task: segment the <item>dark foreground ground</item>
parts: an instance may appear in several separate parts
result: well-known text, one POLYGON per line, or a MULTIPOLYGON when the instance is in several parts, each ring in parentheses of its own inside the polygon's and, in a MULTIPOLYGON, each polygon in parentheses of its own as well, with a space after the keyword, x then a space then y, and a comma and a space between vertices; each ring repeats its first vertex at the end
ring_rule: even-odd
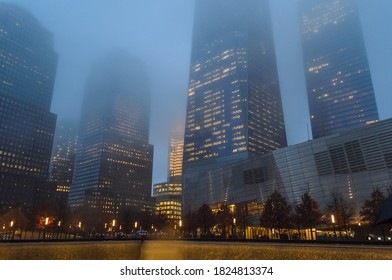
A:
POLYGON ((0 259, 5 260, 136 260, 140 259, 145 260, 256 260, 392 260, 392 245, 353 244, 283 243, 246 242, 248 243, 233 242, 167 241, 148 240, 143 242, 139 240, 128 240, 126 241, 90 241, 64 242, 4 243, 0 244, 0 259))

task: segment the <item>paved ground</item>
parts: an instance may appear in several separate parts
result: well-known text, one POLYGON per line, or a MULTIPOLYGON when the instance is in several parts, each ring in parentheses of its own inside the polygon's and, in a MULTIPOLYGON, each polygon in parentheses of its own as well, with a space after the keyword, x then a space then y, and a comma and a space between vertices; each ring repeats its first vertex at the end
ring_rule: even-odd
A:
POLYGON ((58 260, 115 260, 134 259, 155 260, 159 259, 174 260, 180 259, 201 260, 233 260, 237 259, 246 260, 262 259, 271 260, 339 260, 343 259, 354 260, 392 260, 392 245, 364 245, 342 244, 291 243, 251 242, 244 243, 236 242, 214 242, 192 241, 153 241, 149 240, 144 242, 138 241, 123 241, 59 242, 21 243, 0 243, 0 259, 8 259, 12 260, 19 259, 58 260))

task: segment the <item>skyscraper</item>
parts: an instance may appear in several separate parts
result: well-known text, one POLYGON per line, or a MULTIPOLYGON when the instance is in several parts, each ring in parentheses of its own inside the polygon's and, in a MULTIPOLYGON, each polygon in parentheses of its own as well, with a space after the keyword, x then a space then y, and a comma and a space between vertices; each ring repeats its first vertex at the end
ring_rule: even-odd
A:
POLYGON ((169 147, 169 172, 168 181, 163 183, 154 184, 153 189, 154 196, 156 200, 156 214, 165 216, 168 221, 176 223, 179 225, 181 219, 182 201, 182 169, 183 147, 184 132, 183 125, 177 125, 171 131, 169 147))
POLYGON ((67 193, 70 191, 72 181, 73 171, 75 156, 77 141, 77 136, 78 130, 77 126, 76 121, 62 121, 57 124, 56 129, 54 142, 53 146, 52 157, 50 167, 50 180, 57 183, 57 191, 67 193))
POLYGON ((184 129, 183 124, 174 127, 171 132, 170 140, 169 153, 169 173, 168 180, 172 182, 176 181, 177 182, 182 183, 182 162, 183 158, 184 138, 184 129))
POLYGON ((213 1, 201 0, 196 2, 195 10, 190 75, 184 145, 184 180, 185 202, 192 208, 203 203, 211 204, 225 201, 228 195, 223 191, 197 182, 197 172, 206 172, 215 165, 248 158, 252 154, 262 154, 286 146, 286 138, 274 46, 268 1, 250 0, 244 1, 228 0, 219 0, 213 1))
POLYGON ((71 207, 86 205, 104 213, 116 215, 123 208, 135 208, 139 210, 146 204, 150 203, 152 178, 152 169, 153 147, 149 143, 150 96, 149 83, 146 72, 142 64, 127 53, 119 51, 109 54, 94 65, 86 83, 82 112, 79 137, 73 182, 69 197, 69 203, 71 207))
POLYGON ((53 35, 42 26, 32 14, 22 8, 11 4, 0 3, 0 207, 4 210, 14 207, 22 207, 26 212, 31 212, 41 204, 48 204, 53 198, 55 188, 48 181, 49 164, 55 127, 56 117, 50 110, 58 58, 53 46, 53 35))
POLYGON ((55 195, 57 209, 64 215, 67 208, 67 204, 68 196, 72 182, 74 167, 75 156, 77 141, 77 136, 78 130, 76 121, 68 120, 62 120, 57 123, 56 128, 51 159, 49 171, 49 179, 56 184, 56 197, 55 195))
POLYGON ((317 138, 355 128, 361 127, 379 120, 378 113, 361 26, 356 0, 301 0, 300 5, 301 31, 304 63, 313 137, 317 138))

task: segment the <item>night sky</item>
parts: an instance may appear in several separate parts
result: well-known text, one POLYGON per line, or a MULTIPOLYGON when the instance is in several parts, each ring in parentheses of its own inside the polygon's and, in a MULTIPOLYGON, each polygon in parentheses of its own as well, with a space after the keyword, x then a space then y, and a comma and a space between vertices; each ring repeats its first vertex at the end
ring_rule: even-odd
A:
MULTIPOLYGON (((106 53, 115 49, 126 50, 146 63, 152 83, 153 97, 150 133, 150 143, 154 145, 154 168, 153 183, 164 182, 167 176, 168 142, 170 124, 173 120, 184 118, 185 114, 193 20, 193 1, 188 0, 22 0, 11 0, 6 2, 18 4, 27 9, 39 20, 44 27, 54 33, 55 49, 59 56, 57 74, 52 105, 52 112, 58 115, 58 119, 79 119, 86 75, 93 63, 106 53)), ((271 9, 284 112, 289 145, 308 140, 307 127, 309 120, 301 48, 299 41, 299 23, 296 0, 271 0, 271 9)), ((381 120, 392 117, 392 92, 390 84, 392 77, 392 9, 392 0, 358 0, 362 24, 379 112, 381 120)))

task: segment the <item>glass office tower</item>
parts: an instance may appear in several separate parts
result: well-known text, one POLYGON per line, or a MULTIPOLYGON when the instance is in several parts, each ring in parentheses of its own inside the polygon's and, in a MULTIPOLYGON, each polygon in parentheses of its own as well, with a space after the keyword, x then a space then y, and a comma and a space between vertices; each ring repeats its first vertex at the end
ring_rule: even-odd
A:
POLYGON ((184 128, 183 124, 172 128, 170 139, 169 148, 169 171, 168 180, 172 182, 174 181, 182 183, 182 166, 184 142, 184 128))
POLYGON ((54 50, 53 35, 40 24, 34 16, 24 9, 12 4, 0 3, 0 210, 6 210, 15 207, 20 207, 27 212, 32 212, 40 205, 47 205, 53 198, 55 188, 53 184, 48 183, 48 175, 51 152, 56 120, 56 115, 52 114, 50 110, 57 65, 58 56, 54 50))
POLYGON ((78 122, 73 120, 63 120, 56 123, 56 128, 49 171, 49 177, 50 181, 56 184, 56 192, 55 199, 57 208, 61 216, 61 220, 64 220, 67 207, 68 196, 72 182, 77 142, 78 127, 77 129, 78 122))
POLYGON ((200 172, 207 172, 212 166, 248 158, 252 154, 262 154, 286 146, 286 138, 273 39, 268 1, 250 0, 244 1, 228 0, 198 0, 195 7, 193 38, 184 145, 184 203, 193 208, 205 203, 210 204, 225 200, 225 195, 211 185, 207 191, 205 186, 198 185, 197 177, 200 172))
POLYGON ((169 143, 169 173, 167 182, 154 184, 153 189, 153 195, 156 200, 155 209, 157 214, 165 216, 170 223, 175 223, 180 227, 180 223, 182 211, 182 166, 183 150, 184 128, 183 124, 177 124, 172 128, 169 143))
POLYGON ((141 210, 151 197, 153 147, 148 143, 150 111, 150 96, 149 83, 144 66, 125 52, 113 52, 102 59, 94 66, 87 80, 83 106, 73 182, 69 197, 69 203, 71 207, 86 205, 92 208, 98 209, 102 212, 115 215, 125 207, 134 208, 141 210))
POLYGON ((317 138, 354 128, 361 127, 379 120, 378 113, 361 26, 356 0, 301 0, 300 5, 301 30, 304 64, 306 76, 307 89, 313 137, 317 138))

